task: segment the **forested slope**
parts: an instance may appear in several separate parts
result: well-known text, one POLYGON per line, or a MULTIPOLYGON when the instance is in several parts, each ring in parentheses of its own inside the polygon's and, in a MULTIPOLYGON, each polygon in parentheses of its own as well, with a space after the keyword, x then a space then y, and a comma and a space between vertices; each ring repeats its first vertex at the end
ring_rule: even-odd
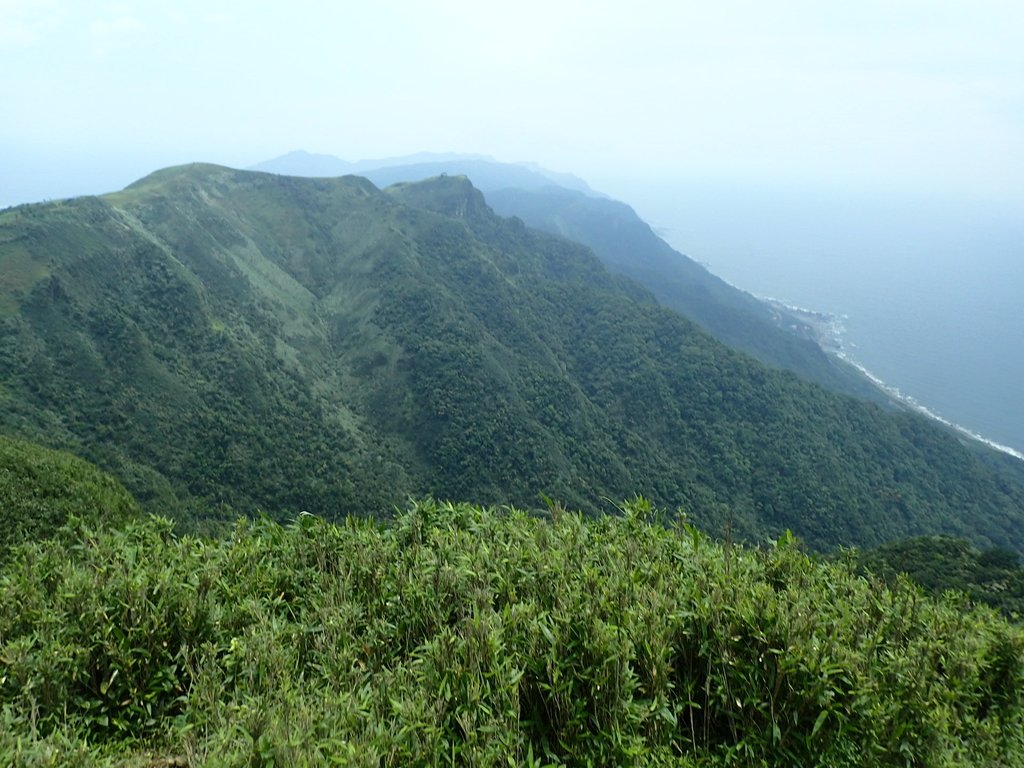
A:
POLYGON ((426 161, 402 158, 352 164, 333 157, 296 152, 261 164, 253 168, 285 175, 327 177, 356 172, 383 188, 397 183, 420 181, 445 174, 467 176, 501 216, 517 216, 530 226, 588 245, 611 271, 635 279, 651 291, 662 304, 687 316, 725 344, 741 350, 774 367, 792 371, 825 387, 881 403, 889 402, 890 398, 854 368, 822 352, 814 338, 815 331, 802 321, 717 278, 701 264, 671 248, 625 203, 597 194, 575 176, 550 172, 538 167, 479 158, 455 157, 426 161))
POLYGON ((500 215, 520 217, 530 226, 575 240, 593 249, 609 269, 636 280, 650 290, 663 305, 689 317, 722 342, 747 353, 770 366, 791 371, 822 386, 884 404, 889 398, 852 366, 826 354, 814 340, 813 331, 799 321, 710 273, 706 268, 668 246, 627 204, 561 188, 527 189, 512 187, 488 192, 487 199, 500 215))
POLYGON ((791 528, 816 547, 877 543, 904 535, 943 532, 968 536, 980 545, 1023 546, 1024 488, 999 469, 983 465, 949 433, 912 414, 894 413, 827 391, 731 351, 630 280, 611 275, 589 249, 495 216, 466 178, 448 177, 381 191, 362 178, 296 179, 201 165, 161 171, 114 195, 11 209, 0 214, 0 250, 4 279, 0 296, 0 423, 4 430, 77 452, 115 474, 146 507, 189 520, 264 510, 281 517, 306 509, 332 518, 354 511, 387 514, 412 494, 535 507, 542 492, 590 512, 612 509, 615 501, 641 491, 667 510, 682 507, 703 528, 759 540, 791 528))
POLYGON ((34 444, 0 435, 0 562, 11 547, 24 542, 50 537, 73 516, 96 524, 121 525, 139 513, 138 505, 119 482, 82 459, 66 453, 46 449, 34 444))
POLYGON ((930 594, 936 595, 948 591, 955 591, 966 595, 974 602, 988 604, 1018 621, 1024 620, 1024 566, 1018 553, 1002 547, 997 547, 980 550, 965 540, 946 536, 921 536, 887 543, 877 548, 861 552, 860 561, 864 569, 892 583, 901 575, 906 575, 930 594))

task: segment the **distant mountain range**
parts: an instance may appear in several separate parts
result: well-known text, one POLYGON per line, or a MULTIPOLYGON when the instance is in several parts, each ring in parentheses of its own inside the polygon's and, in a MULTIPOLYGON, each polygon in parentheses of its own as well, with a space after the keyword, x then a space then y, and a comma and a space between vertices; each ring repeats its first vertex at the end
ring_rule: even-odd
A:
POLYGON ((451 153, 419 153, 398 157, 348 162, 331 155, 295 151, 255 165, 249 169, 283 175, 310 177, 333 177, 345 175, 359 175, 371 179, 377 186, 384 187, 400 181, 416 181, 444 174, 467 176, 484 192, 510 187, 522 189, 543 189, 553 185, 599 197, 584 180, 572 174, 553 172, 534 163, 499 163, 489 156, 451 153))
POLYGON ((116 194, 17 207, 0 214, 0 430, 85 457, 115 475, 146 508, 196 523, 260 509, 281 517, 307 510, 331 517, 353 512, 385 514, 413 494, 536 507, 542 493, 588 511, 611 510, 619 499, 641 492, 665 509, 680 509, 704 528, 758 541, 791 528, 814 547, 874 543, 911 534, 944 532, 967 536, 980 545, 1024 546, 1024 485, 1015 466, 970 447, 924 418, 833 392, 726 347, 636 281, 611 273, 587 246, 529 228, 520 219, 499 217, 466 177, 451 175, 381 189, 361 177, 305 179, 195 164, 159 171, 116 194))

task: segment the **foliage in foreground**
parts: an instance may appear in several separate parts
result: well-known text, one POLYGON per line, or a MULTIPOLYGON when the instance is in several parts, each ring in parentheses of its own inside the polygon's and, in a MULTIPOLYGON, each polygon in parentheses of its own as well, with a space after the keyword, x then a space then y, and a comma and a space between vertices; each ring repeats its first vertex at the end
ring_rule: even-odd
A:
POLYGON ((73 521, 60 541, 22 545, 0 573, 0 763, 30 765, 704 765, 1020 765, 1024 759, 1024 637, 990 610, 926 598, 905 580, 886 587, 855 575, 853 563, 819 563, 802 554, 789 536, 764 551, 719 545, 685 524, 668 529, 645 522, 652 510, 638 499, 618 518, 588 520, 555 507, 549 521, 518 512, 424 502, 387 525, 352 518, 339 527, 305 514, 287 528, 270 521, 242 522, 221 542, 174 536, 169 523, 155 518, 104 531, 73 521))

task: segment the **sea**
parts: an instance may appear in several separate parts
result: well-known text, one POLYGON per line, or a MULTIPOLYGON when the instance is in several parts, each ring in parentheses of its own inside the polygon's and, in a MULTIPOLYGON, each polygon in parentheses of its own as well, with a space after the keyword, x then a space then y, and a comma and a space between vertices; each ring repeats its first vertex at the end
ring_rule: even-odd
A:
POLYGON ((893 196, 737 190, 729 187, 664 185, 656 196, 645 195, 637 210, 672 246, 696 260, 727 281, 758 296, 830 316, 837 351, 886 388, 927 413, 1024 459, 1024 218, 1012 204, 937 199, 933 196, 893 196))

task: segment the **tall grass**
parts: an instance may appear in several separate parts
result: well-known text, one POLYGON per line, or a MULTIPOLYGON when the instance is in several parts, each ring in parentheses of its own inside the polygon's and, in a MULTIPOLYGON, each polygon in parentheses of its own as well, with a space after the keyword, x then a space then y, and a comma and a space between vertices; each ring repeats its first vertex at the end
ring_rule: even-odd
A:
POLYGON ((592 521, 555 507, 550 517, 429 501, 416 504, 387 526, 352 518, 338 527, 306 514, 285 528, 268 520, 239 523, 230 536, 216 542, 174 536, 168 523, 157 518, 106 531, 73 520, 59 541, 21 545, 0 572, 0 764, 277 765, 814 765, 843 766, 1021 765, 1024 760, 1024 642, 1021 631, 989 610, 925 597, 906 582, 888 588, 855 575, 852 564, 811 561, 790 537, 762 550, 719 545, 682 522, 671 529, 647 522, 655 512, 637 499, 618 517, 592 521))

